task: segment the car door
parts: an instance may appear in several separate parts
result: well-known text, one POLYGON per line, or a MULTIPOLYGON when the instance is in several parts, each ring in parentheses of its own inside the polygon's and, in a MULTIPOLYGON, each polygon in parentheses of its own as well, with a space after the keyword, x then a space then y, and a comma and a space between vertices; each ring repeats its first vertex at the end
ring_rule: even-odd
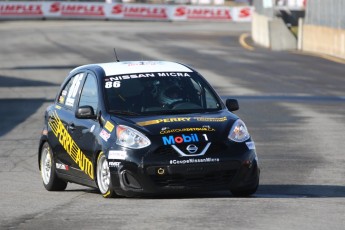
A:
POLYGON ((70 126, 75 119, 75 109, 86 74, 85 72, 80 72, 68 78, 62 88, 57 98, 55 106, 49 111, 48 116, 49 116, 48 123, 49 127, 48 138, 53 151, 56 163, 56 169, 61 173, 70 175, 74 175, 80 171, 73 163, 78 161, 80 155, 78 150, 79 148, 74 141, 72 135, 73 131, 73 127, 70 126))
MULTIPOLYGON (((68 124, 70 128, 69 129, 71 135, 73 140, 76 144, 80 150, 78 160, 71 162, 74 168, 78 168, 81 170, 75 174, 80 177, 86 179, 93 180, 95 175, 94 174, 94 166, 92 162, 95 162, 95 154, 97 153, 98 145, 96 136, 100 129, 100 122, 96 119, 80 119, 75 117, 72 122, 68 124)), ((89 72, 87 75, 82 88, 81 91, 79 100, 76 106, 76 110, 82 106, 91 106, 95 114, 97 114, 99 109, 99 95, 97 82, 95 74, 89 72)))

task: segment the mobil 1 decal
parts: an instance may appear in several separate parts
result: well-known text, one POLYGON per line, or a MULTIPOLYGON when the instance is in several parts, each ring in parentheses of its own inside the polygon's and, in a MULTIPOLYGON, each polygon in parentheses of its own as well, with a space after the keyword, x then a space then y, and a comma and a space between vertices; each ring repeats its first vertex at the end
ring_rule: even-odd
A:
POLYGON ((171 135, 162 136, 162 141, 164 145, 168 145, 183 144, 190 143, 205 142, 209 141, 207 134, 193 133, 189 134, 171 135))
POLYGON ((127 80, 142 78, 152 78, 171 77, 190 77, 190 74, 186 72, 149 72, 145 73, 137 73, 121 75, 118 75, 106 78, 105 79, 104 87, 107 88, 120 88, 121 86, 122 81, 127 80))

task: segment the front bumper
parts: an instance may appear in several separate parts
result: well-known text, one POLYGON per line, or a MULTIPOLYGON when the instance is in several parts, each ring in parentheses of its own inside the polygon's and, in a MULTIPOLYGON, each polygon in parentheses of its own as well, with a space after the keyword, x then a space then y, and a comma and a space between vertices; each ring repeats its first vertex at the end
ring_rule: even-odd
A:
POLYGON ((185 158, 155 157, 149 154, 140 158, 131 157, 115 164, 117 167, 110 168, 111 174, 111 180, 113 188, 118 195, 128 196, 181 193, 198 191, 233 190, 243 190, 255 188, 258 184, 260 171, 258 165, 257 158, 255 150, 242 149, 237 154, 233 153, 226 156, 221 153, 215 154, 208 156, 185 158))

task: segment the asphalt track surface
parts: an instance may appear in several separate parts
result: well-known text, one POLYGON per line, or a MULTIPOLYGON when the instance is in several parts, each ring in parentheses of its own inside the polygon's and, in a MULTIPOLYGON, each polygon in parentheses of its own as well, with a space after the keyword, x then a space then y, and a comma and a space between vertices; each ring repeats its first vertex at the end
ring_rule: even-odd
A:
POLYGON ((241 34, 250 30, 250 24, 214 23, 190 23, 75 21, 16 21, 0 23, 0 229, 260 229, 264 230, 287 229, 345 229, 345 84, 344 65, 315 57, 286 52, 274 52, 256 47, 254 51, 248 51, 239 45, 238 39, 241 34), (113 47, 117 48, 118 55, 121 60, 164 59, 190 64, 200 71, 224 98, 238 98, 241 107, 237 113, 246 123, 255 141, 262 171, 260 187, 257 193, 249 198, 233 198, 228 191, 164 197, 104 199, 96 190, 70 183, 65 192, 47 192, 43 187, 37 164, 38 141, 43 123, 43 111, 53 100, 60 84, 71 69, 83 64, 114 61, 113 47))

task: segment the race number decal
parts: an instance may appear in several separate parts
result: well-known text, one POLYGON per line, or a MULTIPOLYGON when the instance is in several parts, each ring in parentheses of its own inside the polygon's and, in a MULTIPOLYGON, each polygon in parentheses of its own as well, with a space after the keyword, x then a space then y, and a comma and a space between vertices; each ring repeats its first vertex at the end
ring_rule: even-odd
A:
POLYGON ((105 84, 105 88, 120 88, 121 84, 121 82, 119 81, 116 81, 112 82, 106 82, 105 84))

